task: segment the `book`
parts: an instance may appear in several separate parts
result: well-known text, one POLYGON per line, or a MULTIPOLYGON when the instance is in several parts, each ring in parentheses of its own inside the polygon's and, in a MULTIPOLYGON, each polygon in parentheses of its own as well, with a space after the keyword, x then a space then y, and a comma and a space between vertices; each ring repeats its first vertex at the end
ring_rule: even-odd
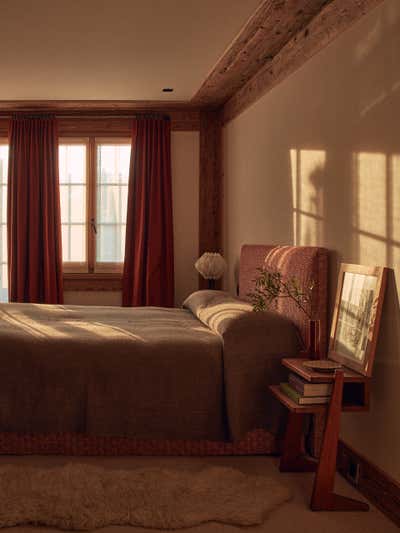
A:
POLYGON ((290 372, 289 377, 289 383, 293 389, 295 389, 300 395, 310 397, 327 396, 331 395, 333 386, 331 383, 310 383, 305 380, 296 374, 290 372))
POLYGON ((330 399, 330 396, 326 396, 310 397, 303 396, 289 385, 289 383, 280 383, 280 387, 283 393, 291 399, 300 405, 304 405, 321 404, 329 403, 330 399))

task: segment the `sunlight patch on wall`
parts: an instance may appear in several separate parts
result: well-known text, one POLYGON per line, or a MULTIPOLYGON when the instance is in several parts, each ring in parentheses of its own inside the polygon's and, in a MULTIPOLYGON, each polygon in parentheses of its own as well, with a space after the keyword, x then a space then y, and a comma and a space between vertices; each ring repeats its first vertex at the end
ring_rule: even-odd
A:
POLYGON ((385 242, 380 240, 377 240, 376 237, 372 237, 360 234, 358 237, 359 259, 360 264, 371 265, 371 266, 378 265, 386 265, 387 246, 385 242))
POLYGON ((362 152, 354 154, 355 166, 354 195, 355 202, 354 217, 354 230, 355 246, 358 251, 358 259, 360 263, 370 265, 396 265, 400 260, 400 155, 388 155, 381 153, 372 153, 362 152))
POLYGON ((303 150, 291 149, 290 152, 292 183, 293 207, 293 223, 294 245, 320 245, 323 241, 323 218, 324 214, 323 197, 323 179, 326 161, 326 152, 322 150, 303 150))
POLYGON ((392 220, 389 229, 392 235, 393 243, 391 260, 393 265, 400 265, 400 155, 395 154, 391 159, 391 188, 389 200, 390 202, 390 208, 392 216, 392 220))
POLYGON ((361 231, 369 232, 382 237, 386 236, 386 196, 387 192, 386 173, 386 155, 379 153, 360 153, 356 155, 357 159, 358 203, 357 226, 361 231))

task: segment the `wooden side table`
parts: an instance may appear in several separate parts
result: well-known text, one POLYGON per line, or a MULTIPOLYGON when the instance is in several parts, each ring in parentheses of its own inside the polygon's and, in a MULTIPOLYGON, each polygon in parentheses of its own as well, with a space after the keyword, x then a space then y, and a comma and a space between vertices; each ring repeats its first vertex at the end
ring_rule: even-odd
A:
POLYGON ((293 372, 298 374, 311 383, 325 383, 334 382, 331 399, 329 404, 300 405, 284 394, 278 385, 270 385, 270 391, 289 411, 288 419, 280 462, 280 472, 305 472, 316 471, 310 507, 314 511, 326 510, 331 511, 366 511, 370 508, 366 503, 339 495, 334 493, 334 484, 341 412, 346 411, 366 411, 369 407, 369 378, 346 368, 336 371, 335 375, 315 372, 303 366, 304 359, 283 359, 282 363, 293 372), (327 418, 319 461, 304 456, 302 448, 303 424, 305 415, 327 413, 327 418))

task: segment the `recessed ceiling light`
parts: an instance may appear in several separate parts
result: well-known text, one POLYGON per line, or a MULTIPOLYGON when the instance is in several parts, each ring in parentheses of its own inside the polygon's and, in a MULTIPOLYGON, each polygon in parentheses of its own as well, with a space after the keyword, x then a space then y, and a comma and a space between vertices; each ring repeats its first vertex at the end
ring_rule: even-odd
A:
POLYGON ((174 90, 173 88, 167 87, 165 88, 163 88, 162 91, 165 92, 173 92, 174 90))

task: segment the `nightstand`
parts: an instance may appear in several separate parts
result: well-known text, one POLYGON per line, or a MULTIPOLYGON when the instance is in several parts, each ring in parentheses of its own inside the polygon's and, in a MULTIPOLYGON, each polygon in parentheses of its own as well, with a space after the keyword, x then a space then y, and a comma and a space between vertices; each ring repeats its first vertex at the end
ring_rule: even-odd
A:
POLYGON ((300 405, 290 398, 280 389, 279 385, 270 385, 270 391, 289 411, 288 418, 280 463, 280 472, 316 472, 310 506, 312 510, 347 511, 353 510, 366 511, 370 508, 368 504, 333 493, 336 468, 336 461, 340 424, 341 411, 348 411, 354 412, 369 410, 369 378, 343 367, 334 374, 329 374, 313 371, 304 366, 304 359, 283 359, 281 363, 292 372, 297 374, 310 383, 333 383, 332 395, 329 404, 318 404, 300 405), (302 448, 303 425, 304 415, 326 413, 327 418, 319 461, 304 456, 302 448))

